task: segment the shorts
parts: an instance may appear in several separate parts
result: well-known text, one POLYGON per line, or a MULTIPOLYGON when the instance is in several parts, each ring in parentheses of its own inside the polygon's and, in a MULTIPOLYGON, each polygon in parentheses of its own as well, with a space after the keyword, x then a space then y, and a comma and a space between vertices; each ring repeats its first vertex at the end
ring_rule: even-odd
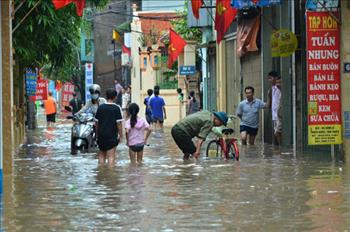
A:
POLYGON ((171 130, 171 134, 174 140, 177 145, 182 151, 185 154, 193 154, 196 152, 196 148, 193 142, 192 141, 192 137, 187 134, 184 130, 179 127, 180 126, 175 125, 171 130))
POLYGON ((282 124, 281 120, 277 119, 278 120, 273 120, 274 133, 281 133, 282 131, 282 124))
POLYGON ((164 122, 164 118, 162 117, 158 117, 152 116, 152 122, 158 122, 162 124, 164 122))
POLYGON ((99 137, 97 143, 100 150, 104 152, 109 150, 117 146, 118 144, 118 140, 115 138, 108 139, 104 139, 99 137))
POLYGON ((145 144, 138 144, 134 145, 128 147, 134 152, 139 152, 143 151, 144 145, 145 144))
POLYGON ((146 116, 145 114, 146 120, 148 123, 149 124, 153 123, 152 122, 152 116, 150 114, 146 114, 146 116))
POLYGON ((248 126, 242 125, 240 125, 240 132, 246 131, 249 135, 255 135, 253 136, 257 135, 258 129, 259 128, 253 128, 248 126))
POLYGON ((47 122, 56 122, 55 119, 56 113, 52 113, 54 114, 50 114, 46 115, 46 118, 47 122))

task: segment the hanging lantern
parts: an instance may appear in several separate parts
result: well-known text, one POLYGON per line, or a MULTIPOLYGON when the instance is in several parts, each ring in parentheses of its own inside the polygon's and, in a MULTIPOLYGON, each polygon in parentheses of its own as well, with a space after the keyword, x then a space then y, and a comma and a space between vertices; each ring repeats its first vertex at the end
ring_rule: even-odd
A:
POLYGON ((149 55, 147 51, 141 51, 140 58, 140 69, 144 71, 146 70, 149 63, 149 55))

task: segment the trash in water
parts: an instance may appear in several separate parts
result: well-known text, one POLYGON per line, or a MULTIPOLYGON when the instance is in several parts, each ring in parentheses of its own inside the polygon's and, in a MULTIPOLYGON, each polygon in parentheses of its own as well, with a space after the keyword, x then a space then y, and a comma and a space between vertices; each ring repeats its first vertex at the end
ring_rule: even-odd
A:
POLYGON ((67 186, 69 191, 73 192, 77 190, 77 187, 74 185, 70 185, 70 184, 67 186))
POLYGON ((338 193, 338 191, 329 190, 327 193, 330 194, 338 193))

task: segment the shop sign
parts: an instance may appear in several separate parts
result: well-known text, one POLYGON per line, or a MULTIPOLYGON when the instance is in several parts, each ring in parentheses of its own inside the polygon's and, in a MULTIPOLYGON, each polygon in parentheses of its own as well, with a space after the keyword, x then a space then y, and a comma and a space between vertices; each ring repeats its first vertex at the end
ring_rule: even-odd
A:
POLYGON ((295 35, 295 34, 288 30, 284 29, 280 29, 272 34, 271 37, 270 41, 272 52, 272 57, 285 57, 289 56, 293 54, 297 48, 298 44, 298 41, 295 35))
POLYGON ((62 90, 62 96, 61 103, 62 101, 62 106, 68 106, 70 101, 73 97, 74 89, 75 87, 72 83, 68 82, 67 82, 63 85, 62 90))
POLYGON ((339 4, 339 0, 307 0, 306 5, 306 9, 315 11, 316 10, 320 10, 326 8, 326 9, 333 8, 337 8, 339 4))
POLYGON ((194 75, 196 73, 196 69, 195 66, 180 66, 180 75, 194 75))
MULTIPOLYGON (((307 12, 306 22, 307 26, 307 67, 308 89, 308 145, 317 145, 338 144, 342 143, 342 129, 341 106, 340 65, 340 27, 336 20, 331 16, 329 12, 307 12)), ((338 12, 332 12, 338 17, 338 12)))
POLYGON ((48 90, 48 81, 45 79, 39 79, 37 80, 36 93, 36 100, 47 100, 48 90))
POLYGON ((350 111, 345 111, 344 114, 344 136, 346 139, 350 139, 350 111))
POLYGON ((280 4, 281 2, 281 0, 231 0, 231 4, 234 8, 239 9, 251 7, 255 7, 257 6, 261 7, 270 6, 274 4, 280 4))
POLYGON ((91 95, 89 91, 89 87, 93 84, 93 64, 91 63, 86 63, 85 66, 85 102, 89 102, 87 101, 91 100, 91 95))
POLYGON ((26 82, 26 94, 30 100, 35 100, 36 92, 37 79, 37 75, 36 71, 28 68, 27 70, 26 68, 26 73, 25 75, 26 79, 25 84, 26 82))

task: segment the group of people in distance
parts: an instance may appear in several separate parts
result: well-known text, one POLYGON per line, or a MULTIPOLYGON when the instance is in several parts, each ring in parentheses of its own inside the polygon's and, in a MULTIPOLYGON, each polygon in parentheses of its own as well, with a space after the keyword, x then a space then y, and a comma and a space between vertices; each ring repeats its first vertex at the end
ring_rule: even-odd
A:
MULTIPOLYGON (((108 89, 106 93, 107 100, 101 97, 101 90, 99 85, 93 84, 90 88, 91 99, 80 110, 81 101, 74 96, 71 102, 73 112, 77 114, 89 111, 95 115, 96 121, 96 131, 97 143, 100 149, 99 156, 99 163, 102 164, 107 161, 112 167, 115 163, 116 151, 117 146, 123 138, 123 127, 125 131, 126 144, 129 148, 129 155, 131 163, 141 163, 143 158, 143 150, 147 142, 151 132, 151 125, 154 124, 155 130, 163 131, 163 122, 167 117, 164 98, 160 96, 160 89, 158 85, 146 92, 148 96, 144 99, 145 111, 145 118, 139 116, 140 107, 135 103, 131 103, 130 98, 130 87, 123 89, 117 80, 114 88, 108 89)), ((204 110, 199 112, 199 105, 194 92, 190 92, 189 101, 184 101, 182 91, 182 89, 177 90, 180 102, 184 102, 188 103, 187 117, 183 118, 171 128, 171 134, 175 142, 184 154, 183 159, 189 159, 191 155, 195 158, 199 158, 202 145, 206 138, 214 127, 218 127, 227 124, 228 118, 226 112, 211 112, 204 110), (196 144, 191 140, 196 137, 197 139, 196 144)), ((250 86, 245 87, 244 91, 247 98, 240 102, 237 108, 236 114, 240 119, 240 132, 242 145, 250 144, 253 145, 258 131, 259 123, 259 113, 260 109, 271 108, 275 139, 277 144, 281 144, 282 131, 281 98, 282 100, 281 87, 281 78, 277 72, 273 71, 268 74, 269 81, 271 82, 271 88, 268 92, 267 103, 254 97, 254 88, 250 86)), ((45 104, 50 105, 50 100, 45 104)))

